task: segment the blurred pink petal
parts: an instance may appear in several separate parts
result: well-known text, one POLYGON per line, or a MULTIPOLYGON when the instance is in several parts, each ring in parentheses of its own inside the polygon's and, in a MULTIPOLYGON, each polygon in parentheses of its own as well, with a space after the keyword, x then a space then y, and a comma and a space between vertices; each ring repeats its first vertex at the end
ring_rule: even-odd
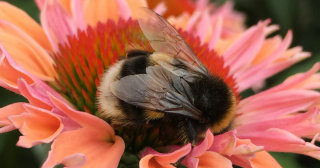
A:
POLYGON ((46 50, 40 46, 37 42, 24 32, 20 29, 11 23, 0 19, 0 40, 3 45, 6 49, 12 58, 20 65, 34 75, 42 80, 47 81, 54 82, 54 76, 56 76, 56 73, 53 67, 53 60, 46 50))
POLYGON ((132 16, 132 12, 131 14, 130 8, 127 2, 125 1, 127 0, 116 0, 117 4, 118 4, 119 10, 118 12, 120 16, 120 18, 124 18, 123 19, 127 20, 132 16))
POLYGON ((25 103, 19 102, 20 103, 16 103, 8 105, 4 107, 0 108, 0 133, 3 133, 11 131, 17 128, 9 121, 7 117, 9 116, 22 114, 25 110, 23 106, 25 103))
POLYGON ((255 144, 264 146, 265 150, 271 151, 284 152, 299 152, 316 151, 320 151, 320 148, 312 144, 308 143, 307 143, 302 139, 297 137, 293 134, 287 131, 275 128, 271 128, 261 132, 256 132, 251 134, 247 134, 241 137, 244 137, 250 139, 255 144))
POLYGON ((44 168, 48 167, 52 167, 60 163, 68 157, 75 154, 82 153, 86 156, 87 161, 83 167, 97 167, 95 168, 104 167, 117 167, 119 163, 121 157, 124 150, 124 142, 120 137, 116 136, 111 126, 101 119, 89 114, 81 112, 71 109, 68 105, 54 97, 50 94, 50 99, 57 108, 65 113, 69 117, 73 120, 80 124, 82 128, 76 130, 68 131, 61 133, 55 140, 53 144, 47 160, 46 161, 43 166, 44 168), (74 141, 74 137, 78 137, 76 142, 74 141))
POLYGON ((80 167, 84 166, 87 160, 85 155, 83 154, 74 154, 70 156, 65 158, 59 163, 56 164, 62 164, 67 168, 80 167))
POLYGON ((191 150, 191 145, 190 143, 172 152, 168 153, 160 153, 156 151, 151 148, 147 147, 143 150, 142 150, 140 154, 142 158, 141 159, 139 164, 140 166, 140 168, 151 168, 155 167, 160 168, 175 168, 169 163, 175 163, 181 158, 187 155, 191 150))
MULTIPOLYGON (((183 159, 182 164, 188 167, 193 168, 197 167, 197 166, 199 163, 199 157, 200 157, 205 154, 208 149, 212 146, 214 138, 212 133, 211 132, 209 128, 206 133, 205 139, 200 142, 198 142, 196 146, 194 146, 189 154, 183 159)), ((216 156, 215 154, 211 154, 211 153, 207 155, 203 157, 203 159, 207 158, 208 155, 210 156, 211 155, 216 156)), ((203 161, 203 163, 206 163, 206 161, 203 161)), ((201 160, 200 161, 201 163, 201 160)))
POLYGON ((25 112, 19 115, 12 115, 8 117, 8 118, 16 128, 18 128, 23 135, 19 139, 17 145, 27 148, 37 145, 41 143, 49 143, 62 131, 63 127, 61 120, 49 111, 33 106, 24 103, 25 112))
POLYGON ((1 67, 0 76, 0 86, 1 86, 12 91, 19 93, 19 90, 16 83, 17 83, 18 78, 22 77, 23 78, 25 79, 27 83, 32 84, 30 83, 34 83, 34 77, 27 71, 23 68, 17 63, 15 62, 6 50, 2 44, 1 42, 0 45, 0 69, 1 67))
POLYGON ((239 166, 246 167, 252 167, 256 168, 263 167, 281 167, 273 157, 268 153, 264 151, 262 146, 257 146, 251 143, 251 141, 247 139, 243 140, 237 138, 237 142, 235 150, 233 155, 229 157, 228 157, 232 162, 233 163, 239 166))
POLYGON ((119 8, 116 1, 101 0, 97 1, 97 0, 94 1, 90 0, 84 0, 83 5, 85 20, 88 25, 94 26, 99 22, 105 23, 108 19, 116 20, 120 19, 119 18, 118 12, 119 8))
POLYGON ((72 15, 74 18, 74 20, 76 24, 78 29, 83 30, 85 30, 87 25, 86 24, 84 19, 83 6, 82 1, 76 0, 71 0, 71 7, 72 15))
POLYGON ((60 43, 63 45, 67 42, 67 36, 76 34, 77 29, 75 24, 72 19, 71 15, 62 7, 60 3, 57 2, 57 0, 46 0, 43 6, 43 9, 40 16, 41 23, 46 34, 52 46, 54 51, 57 52, 58 48, 57 44, 60 43))
POLYGON ((214 151, 224 155, 231 156, 233 152, 234 148, 235 150, 237 140, 235 134, 236 136, 236 132, 237 131, 233 130, 220 135, 215 136, 214 138, 214 142, 210 148, 209 147, 209 151, 214 151))
POLYGON ((199 157, 199 163, 197 167, 200 168, 210 168, 208 167, 217 168, 232 168, 232 162, 227 158, 223 156, 218 153, 214 152, 205 152, 204 154, 199 157))
POLYGON ((2 1, 1 3, 0 1, 0 20, 4 20, 9 22, 16 26, 24 32, 33 39, 42 47, 46 50, 51 51, 52 51, 52 48, 46 36, 42 27, 27 14, 27 13, 20 9, 6 2, 2 1))
POLYGON ((49 98, 48 93, 49 95, 49 93, 62 101, 66 102, 71 108, 73 106, 63 98, 58 93, 54 91, 48 86, 40 81, 36 81, 38 82, 31 85, 30 85, 23 79, 19 79, 18 81, 18 85, 21 93, 24 97, 28 99, 29 103, 34 106, 50 111, 58 117, 59 117, 61 121, 64 126, 63 131, 72 130, 80 128, 79 124, 74 121, 68 117, 65 113, 60 110, 56 108, 49 98))

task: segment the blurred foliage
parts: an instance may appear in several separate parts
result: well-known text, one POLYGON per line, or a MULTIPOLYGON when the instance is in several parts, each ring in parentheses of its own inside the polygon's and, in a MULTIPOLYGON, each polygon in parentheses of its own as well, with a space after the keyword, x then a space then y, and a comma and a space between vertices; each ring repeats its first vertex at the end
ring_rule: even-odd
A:
MULTIPOLYGON (((312 57, 303 61, 280 73, 270 78, 266 81, 267 89, 280 83, 289 76, 299 72, 304 72, 311 68, 314 63, 320 61, 320 49, 319 45, 320 33, 320 0, 238 0, 234 0, 236 9, 244 13, 247 17, 247 27, 255 24, 260 20, 264 20, 268 18, 272 18, 272 23, 280 25, 279 33, 283 38, 289 29, 293 30, 293 42, 291 46, 303 46, 305 51, 309 51, 312 53, 312 57)), ((20 134, 17 130, 0 135, 0 168, 29 168, 40 167, 46 157, 47 153, 43 153, 43 148, 48 149, 49 145, 39 145, 31 149, 20 148, 15 146, 16 143, 20 134)), ((272 152, 272 154, 284 168, 302 168, 300 167, 313 168, 320 167, 320 161, 309 157, 294 154, 276 153, 272 152)), ((10 3, 24 10, 37 21, 39 21, 39 11, 32 0, 6 0, 10 3)), ((1 102, 0 100, 0 107, 19 101, 26 101, 24 98, 0 87, 1 102)), ((241 94, 245 97, 253 94, 253 91, 248 90, 241 94)), ((216 0, 216 2, 221 4, 226 0, 216 0)))

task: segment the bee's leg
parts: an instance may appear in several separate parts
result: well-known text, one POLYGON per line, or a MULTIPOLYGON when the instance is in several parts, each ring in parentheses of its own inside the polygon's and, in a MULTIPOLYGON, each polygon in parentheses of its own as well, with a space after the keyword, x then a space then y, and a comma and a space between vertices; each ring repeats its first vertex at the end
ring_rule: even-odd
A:
POLYGON ((177 168, 187 168, 185 165, 181 164, 181 163, 186 156, 185 156, 181 158, 175 163, 169 163, 172 165, 177 168))
POLYGON ((196 144, 197 137, 197 133, 194 127, 193 126, 193 125, 190 120, 185 121, 187 122, 186 125, 187 126, 186 130, 188 137, 188 139, 192 146, 195 146, 196 144))

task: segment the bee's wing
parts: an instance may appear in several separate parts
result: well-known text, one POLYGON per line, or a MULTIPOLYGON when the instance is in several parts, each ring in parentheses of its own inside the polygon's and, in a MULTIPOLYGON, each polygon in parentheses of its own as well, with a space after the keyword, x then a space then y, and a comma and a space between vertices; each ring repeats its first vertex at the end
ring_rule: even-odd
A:
POLYGON ((194 100, 191 93, 191 89, 186 81, 175 75, 161 66, 155 65, 157 66, 151 66, 147 68, 147 74, 142 74, 126 76, 115 82, 111 83, 110 87, 111 91, 115 96, 124 101, 132 105, 151 110, 163 112, 168 113, 173 113, 183 115, 189 118, 198 120, 202 120, 202 113, 196 108, 192 105, 194 100))
MULTIPOLYGON (((155 51, 165 53, 173 57, 186 66, 196 72, 204 74, 208 74, 206 69, 183 39, 171 24, 162 17, 153 11, 147 8, 142 7, 137 11, 138 16, 138 20, 140 27, 152 46, 155 51)), ((173 69, 169 69, 170 71, 174 71, 173 69)))

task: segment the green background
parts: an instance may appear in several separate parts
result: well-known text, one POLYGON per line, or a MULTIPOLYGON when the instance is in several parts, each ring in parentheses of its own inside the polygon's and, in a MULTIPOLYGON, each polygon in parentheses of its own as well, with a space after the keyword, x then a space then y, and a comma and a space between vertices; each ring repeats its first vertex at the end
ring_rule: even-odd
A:
MULTIPOLYGON (((280 25, 280 29, 277 33, 282 35, 282 38, 290 28, 293 32, 294 38, 291 46, 295 46, 299 45, 304 47, 304 51, 308 51, 312 53, 312 57, 299 63, 284 71, 268 79, 267 80, 267 89, 282 82, 287 77, 298 72, 304 72, 309 69, 316 62, 320 61, 320 9, 320 0, 235 0, 235 8, 245 14, 247 18, 246 24, 249 26, 256 24, 260 20, 264 20, 268 18, 272 18, 272 23, 280 25)), ((21 148, 15 146, 20 134, 18 131, 13 131, 8 133, 0 134, 0 168, 33 168, 40 167, 46 157, 46 153, 43 153, 41 149, 46 148, 50 148, 49 145, 39 145, 30 149, 21 148)), ((301 167, 312 168, 320 167, 320 161, 309 157, 300 155, 283 153, 271 153, 284 168, 299 168, 301 167)), ((12 4, 21 8, 27 12, 36 20, 39 21, 39 11, 32 0, 7 0, 12 4)), ((0 87, 0 107, 19 101, 26 101, 24 98, 0 87)), ((247 97, 253 93, 250 89, 241 94, 243 97, 247 97)), ((218 0, 217 3, 223 3, 225 0, 218 0)))

